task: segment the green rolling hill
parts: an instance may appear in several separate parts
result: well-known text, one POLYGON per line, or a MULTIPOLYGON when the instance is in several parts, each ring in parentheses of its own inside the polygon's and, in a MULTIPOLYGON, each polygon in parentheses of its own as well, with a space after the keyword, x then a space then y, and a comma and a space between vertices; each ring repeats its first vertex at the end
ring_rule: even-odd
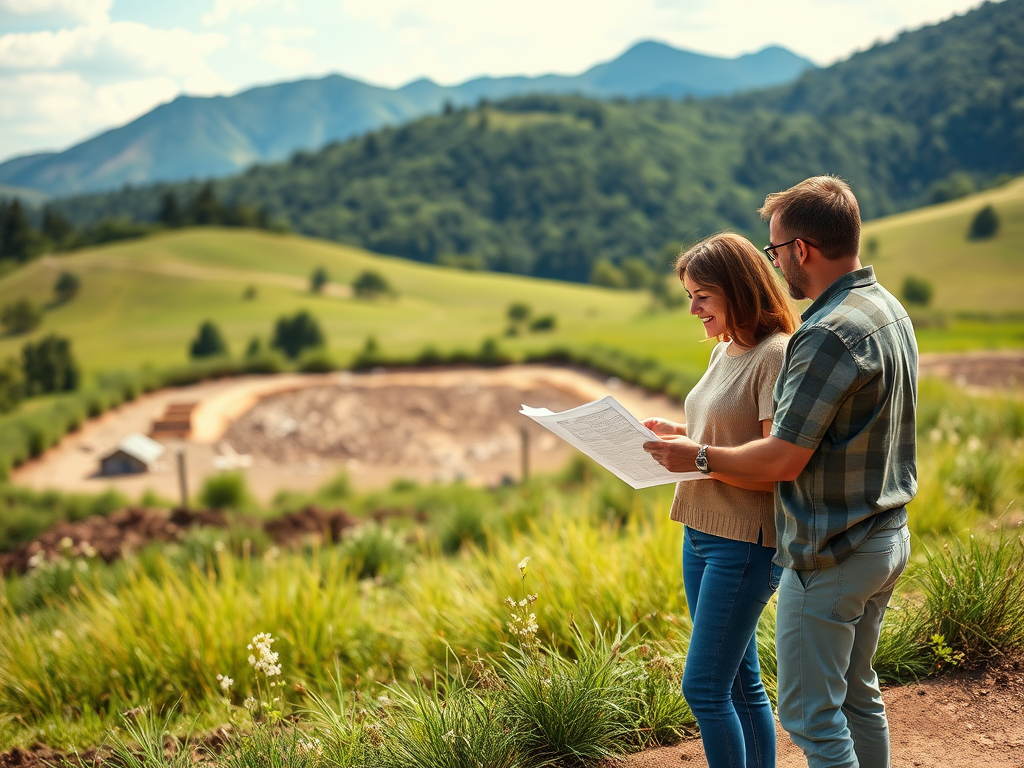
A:
MULTIPOLYGON (((388 355, 412 356, 430 344, 442 350, 478 348, 485 337, 499 338, 502 348, 514 354, 561 345, 576 347, 598 344, 657 359, 673 368, 700 374, 711 348, 699 342, 703 332, 683 309, 651 311, 649 295, 526 277, 454 270, 387 257, 315 239, 247 230, 198 228, 37 260, 0 279, 0 293, 6 302, 25 296, 41 304, 51 300, 53 284, 61 270, 73 271, 82 278, 81 294, 69 303, 47 308, 42 326, 30 336, 0 336, 0 356, 17 355, 25 340, 53 332, 69 336, 86 372, 137 368, 143 365, 168 366, 186 362, 186 349, 200 322, 209 318, 222 327, 234 355, 240 355, 253 335, 267 340, 276 317, 305 308, 319 318, 329 339, 329 352, 344 364, 373 334, 388 355), (506 308, 514 301, 527 301, 536 315, 554 313, 558 324, 553 332, 504 337, 506 308), (364 269, 380 271, 399 293, 397 299, 372 301, 352 298, 346 286, 364 269), (323 296, 308 291, 309 274, 322 264, 334 282, 323 296), (257 288, 254 300, 242 298, 248 285, 257 288)), ((875 265, 882 281, 897 293, 908 274, 928 279, 936 293, 919 333, 923 350, 1024 346, 1020 291, 1024 283, 1024 176, 1003 186, 966 198, 875 221, 864 227, 864 260, 875 265), (985 204, 993 204, 1003 224, 992 240, 970 241, 966 236, 971 217, 985 204)))

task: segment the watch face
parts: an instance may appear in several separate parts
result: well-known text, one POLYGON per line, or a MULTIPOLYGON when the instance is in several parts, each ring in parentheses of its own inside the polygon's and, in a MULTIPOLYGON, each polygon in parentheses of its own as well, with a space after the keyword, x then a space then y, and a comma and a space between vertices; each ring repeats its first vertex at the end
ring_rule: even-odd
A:
POLYGON ((697 469, 703 473, 707 473, 709 471, 707 458, 706 457, 704 448, 701 448, 696 456, 695 463, 697 469))

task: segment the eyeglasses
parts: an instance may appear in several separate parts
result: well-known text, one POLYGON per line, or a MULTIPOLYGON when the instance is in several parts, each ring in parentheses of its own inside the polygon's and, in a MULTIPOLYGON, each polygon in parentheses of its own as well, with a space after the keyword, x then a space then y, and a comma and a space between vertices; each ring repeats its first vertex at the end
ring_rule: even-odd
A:
POLYGON ((778 257, 776 251, 776 249, 789 245, 799 240, 801 240, 810 245, 816 248, 819 246, 805 238, 798 237, 777 245, 769 244, 762 249, 773 266, 778 257))

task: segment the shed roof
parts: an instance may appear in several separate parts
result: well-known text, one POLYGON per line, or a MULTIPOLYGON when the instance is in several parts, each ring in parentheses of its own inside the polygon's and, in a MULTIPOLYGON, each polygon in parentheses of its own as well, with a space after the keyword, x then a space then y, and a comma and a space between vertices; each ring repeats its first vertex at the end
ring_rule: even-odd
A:
POLYGON ((163 445, 140 433, 136 433, 128 436, 118 444, 116 449, 148 465, 163 455, 165 449, 163 445))

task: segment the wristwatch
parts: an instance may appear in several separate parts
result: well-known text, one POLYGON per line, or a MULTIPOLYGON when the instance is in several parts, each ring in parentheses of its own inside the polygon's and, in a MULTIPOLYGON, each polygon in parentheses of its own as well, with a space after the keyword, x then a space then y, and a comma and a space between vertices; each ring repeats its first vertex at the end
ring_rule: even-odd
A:
POLYGON ((695 461, 696 468, 703 474, 710 474, 711 472, 706 455, 706 451, 709 445, 701 445, 697 453, 695 461))

